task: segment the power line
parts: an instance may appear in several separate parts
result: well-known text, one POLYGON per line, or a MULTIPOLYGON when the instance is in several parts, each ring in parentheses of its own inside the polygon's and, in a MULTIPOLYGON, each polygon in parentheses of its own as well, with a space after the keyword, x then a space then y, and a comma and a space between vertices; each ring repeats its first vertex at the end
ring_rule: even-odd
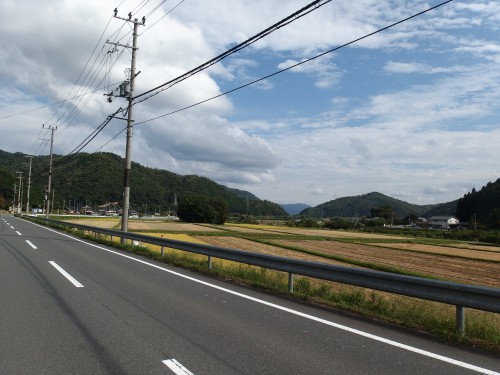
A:
POLYGON ((182 108, 173 111, 153 118, 136 123, 135 125, 137 125, 145 123, 183 111, 210 101, 229 94, 264 80, 272 77, 323 56, 360 41, 381 32, 396 26, 409 20, 417 17, 433 10, 453 1, 454 0, 448 0, 422 11, 382 28, 346 43, 326 51, 313 57, 309 58, 285 68, 255 80, 222 93, 182 108))
MULTIPOLYGON (((174 11, 177 7, 181 5, 185 0, 181 0, 171 9, 167 12, 161 17, 153 23, 140 34, 141 35, 142 35, 146 32, 153 27, 165 17, 174 11)), ((163 1, 160 5, 164 3, 166 1, 163 1)), ((147 15, 146 17, 148 17, 147 15)))
POLYGON ((0 116, 0 120, 21 115, 24 114, 40 110, 49 107, 62 103, 73 100, 80 97, 95 93, 96 92, 105 89, 109 88, 109 87, 118 85, 118 84, 122 82, 117 82, 106 86, 100 87, 92 91, 73 96, 73 97, 42 106, 27 110, 12 114, 1 117, 0 116))
POLYGON ((96 150, 95 152, 99 152, 101 150, 106 146, 112 141, 115 139, 126 130, 126 127, 124 127, 124 128, 109 140, 96 150))
MULTIPOLYGON (((99 39, 94 47, 94 48, 87 61, 80 73, 73 86, 69 92, 66 98, 67 99, 71 94, 73 90, 76 86, 81 77, 86 69, 91 59, 94 54, 104 35, 111 21, 112 17, 111 16, 99 39)), ((95 64, 95 60, 94 63, 91 68, 87 73, 86 77, 82 80, 82 86, 88 76, 88 75, 92 69, 95 64)), ((62 107, 62 103, 61 105, 58 109, 47 122, 48 124, 52 118, 57 114, 62 107)), ((78 89, 77 93, 81 90, 79 89, 78 89)), ((66 101, 62 102, 66 104, 66 101)))
POLYGON ((201 65, 174 79, 160 85, 143 93, 138 95, 133 98, 135 100, 143 96, 151 94, 138 102, 133 103, 136 104, 142 102, 184 80, 204 70, 240 50, 245 48, 261 39, 282 27, 283 27, 315 10, 324 5, 332 1, 333 0, 327 0, 322 3, 322 0, 316 0, 271 26, 225 52, 221 54, 201 65))

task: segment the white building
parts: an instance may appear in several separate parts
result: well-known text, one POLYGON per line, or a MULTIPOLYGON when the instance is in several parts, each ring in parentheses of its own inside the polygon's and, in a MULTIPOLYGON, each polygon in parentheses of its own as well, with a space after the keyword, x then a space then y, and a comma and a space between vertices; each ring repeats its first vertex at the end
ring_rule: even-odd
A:
POLYGON ((433 228, 440 229, 449 229, 453 227, 457 227, 459 223, 459 219, 453 216, 432 216, 428 221, 430 226, 433 228))

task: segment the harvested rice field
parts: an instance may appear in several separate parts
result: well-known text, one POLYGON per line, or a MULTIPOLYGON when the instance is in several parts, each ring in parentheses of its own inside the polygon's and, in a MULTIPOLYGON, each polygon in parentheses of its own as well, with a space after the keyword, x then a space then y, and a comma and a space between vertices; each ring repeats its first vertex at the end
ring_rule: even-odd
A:
MULTIPOLYGON (((218 226, 190 224, 186 223, 133 220, 129 222, 129 230, 145 233, 150 230, 152 235, 178 239, 182 241, 204 243, 215 246, 237 249, 318 262, 355 267, 375 268, 380 267, 396 268, 409 272, 462 283, 500 288, 500 247, 462 242, 443 241, 443 244, 429 244, 417 238, 355 232, 249 225, 237 225, 231 224, 218 226), (258 242, 265 239, 266 243, 258 242)), ((74 221, 81 224, 107 228, 119 226, 119 219, 86 219, 74 221)))

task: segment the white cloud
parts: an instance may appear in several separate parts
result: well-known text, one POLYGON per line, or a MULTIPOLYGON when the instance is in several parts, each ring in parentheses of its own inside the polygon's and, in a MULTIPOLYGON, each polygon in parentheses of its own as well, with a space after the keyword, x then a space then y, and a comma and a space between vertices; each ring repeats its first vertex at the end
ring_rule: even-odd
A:
MULTIPOLYGON (((199 174, 237 188, 245 188, 262 198, 284 203, 296 202, 319 203, 338 197, 377 191, 414 202, 429 203, 459 198, 469 186, 477 186, 497 178, 500 170, 497 154, 500 77, 499 3, 489 1, 455 2, 336 52, 292 69, 285 75, 287 86, 273 77, 233 96, 224 96, 190 109, 139 124, 204 100, 362 36, 433 5, 419 0, 404 1, 344 0, 328 4, 209 69, 137 105, 134 114, 133 161, 183 174, 199 174), (294 111, 280 109, 283 102, 294 111)), ((3 46, 0 52, 0 118, 39 107, 94 90, 109 68, 108 82, 121 82, 130 63, 130 50, 125 51, 114 67, 105 62, 111 46, 103 43, 107 39, 130 45, 130 24, 112 18, 113 6, 97 0, 64 2, 2 1, 0 12, 7 16, 0 25, 3 46), (88 58, 109 20, 109 25, 92 59, 88 58), (88 64, 77 85, 73 86, 88 59, 88 64), (84 87, 79 86, 90 70, 84 87)), ((139 28, 136 95, 175 78, 287 16, 307 3, 297 0, 277 3, 264 0, 218 1, 189 0, 149 29, 173 5, 168 2, 139 28)), ((107 104, 103 89, 71 102, 1 119, 2 134, 0 149, 30 153, 33 147, 46 154, 46 143, 35 143, 43 123, 59 125, 55 152, 69 152, 105 119, 107 115, 126 105, 124 98, 107 104)), ((85 151, 98 149, 124 128, 125 121, 114 119, 85 151)), ((124 137, 123 133, 102 149, 123 155, 124 137)), ((140 3, 129 0, 120 7, 119 14, 124 15, 140 3)), ((147 14, 156 5, 146 5, 137 15, 147 14)))
POLYGON ((331 56, 328 56, 315 59, 304 64, 305 59, 299 61, 290 59, 279 64, 277 68, 280 70, 287 69, 293 66, 289 71, 293 73, 303 73, 314 78, 314 86, 321 89, 329 88, 339 81, 341 75, 332 60, 331 56))

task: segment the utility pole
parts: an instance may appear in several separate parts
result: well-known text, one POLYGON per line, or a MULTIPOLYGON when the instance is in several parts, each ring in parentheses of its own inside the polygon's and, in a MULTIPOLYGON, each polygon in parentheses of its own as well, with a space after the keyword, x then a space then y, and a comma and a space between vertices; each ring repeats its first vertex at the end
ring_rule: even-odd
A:
MULTIPOLYGON (((50 200, 51 190, 52 168, 53 153, 53 149, 54 133, 56 129, 57 131, 57 127, 49 126, 48 129, 51 130, 50 147, 50 153, 49 170, 48 185, 46 193, 46 217, 48 220, 49 216, 50 204, 51 198, 50 200)), ((45 128, 44 124, 42 128, 45 128)))
MULTIPOLYGON (((129 22, 133 22, 133 36, 132 55, 130 73, 130 86, 127 94, 126 90, 127 82, 124 82, 120 87, 120 94, 126 95, 128 99, 127 122, 126 146, 124 178, 123 201, 121 227, 121 231, 128 232, 128 216, 129 212, 130 190, 131 155, 131 143, 133 123, 133 104, 135 81, 136 73, 136 61, 137 41, 137 30, 139 25, 145 25, 145 17, 142 18, 142 23, 139 23, 138 19, 136 18, 132 20, 132 14, 128 13, 128 18, 124 18, 117 16, 118 11, 115 7, 114 13, 114 17, 129 22)), ((126 239, 122 238, 122 242, 126 242, 126 239)), ((110 95, 108 99, 112 99, 110 95)))
POLYGON ((16 212, 16 208, 17 204, 16 205, 17 188, 17 183, 15 183, 14 186, 14 192, 12 206, 12 212, 14 213, 16 212))
POLYGON ((33 157, 34 156, 30 155, 26 157, 29 157, 30 159, 29 167, 28 182, 27 196, 26 211, 26 215, 29 215, 29 205, 30 195, 31 181, 31 177, 32 161, 33 157))
POLYGON ((22 206, 21 200, 22 182, 22 173, 24 172, 17 172, 15 173, 19 174, 19 184, 18 195, 18 199, 16 211, 19 214, 21 214, 21 204, 22 206))

